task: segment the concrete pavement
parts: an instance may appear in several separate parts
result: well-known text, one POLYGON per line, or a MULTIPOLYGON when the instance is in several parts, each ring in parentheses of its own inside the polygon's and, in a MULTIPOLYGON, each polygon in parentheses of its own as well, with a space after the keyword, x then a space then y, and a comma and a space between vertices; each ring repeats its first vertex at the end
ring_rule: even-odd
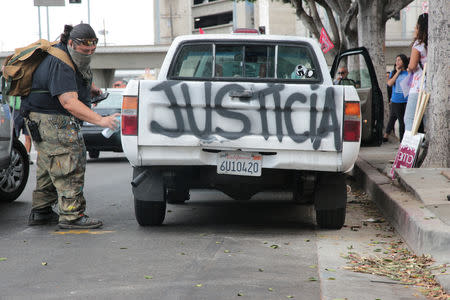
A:
MULTIPOLYGON (((450 198, 450 168, 437 169, 429 168, 396 169, 397 177, 395 181, 388 176, 399 146, 398 141, 390 141, 379 147, 362 147, 353 173, 355 179, 373 199, 386 217, 405 240, 409 246, 417 255, 430 254, 436 261, 436 265, 450 264, 450 198)), ((448 294, 450 291, 450 275, 436 275, 437 279, 448 294)))

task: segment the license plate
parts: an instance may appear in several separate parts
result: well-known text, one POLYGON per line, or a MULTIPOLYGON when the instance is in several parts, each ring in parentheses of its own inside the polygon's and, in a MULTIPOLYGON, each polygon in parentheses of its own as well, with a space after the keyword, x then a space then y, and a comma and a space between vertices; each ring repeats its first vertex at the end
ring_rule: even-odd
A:
POLYGON ((253 153, 239 152, 218 152, 217 167, 217 173, 220 174, 236 175, 247 176, 261 176, 262 162, 262 155, 253 153))

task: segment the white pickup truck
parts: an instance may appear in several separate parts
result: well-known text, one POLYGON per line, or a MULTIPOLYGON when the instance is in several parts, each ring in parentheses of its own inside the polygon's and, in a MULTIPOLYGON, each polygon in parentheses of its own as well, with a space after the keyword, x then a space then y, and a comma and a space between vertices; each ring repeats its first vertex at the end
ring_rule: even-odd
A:
POLYGON ((381 142, 382 110, 382 97, 368 53, 363 47, 341 54, 334 62, 332 73, 346 63, 356 86, 334 85, 324 56, 318 43, 311 39, 285 36, 228 34, 230 35, 197 35, 177 37, 169 49, 160 71, 158 80, 131 80, 124 91, 122 110, 122 145, 126 156, 134 168, 132 181, 136 219, 140 225, 161 225, 165 217, 166 203, 181 203, 189 199, 189 188, 210 188, 219 190, 237 200, 248 200, 259 191, 272 190, 292 191, 292 197, 295 201, 315 204, 317 224, 322 228, 341 228, 345 221, 346 201, 345 173, 351 170, 358 156, 361 140, 374 144, 381 142))

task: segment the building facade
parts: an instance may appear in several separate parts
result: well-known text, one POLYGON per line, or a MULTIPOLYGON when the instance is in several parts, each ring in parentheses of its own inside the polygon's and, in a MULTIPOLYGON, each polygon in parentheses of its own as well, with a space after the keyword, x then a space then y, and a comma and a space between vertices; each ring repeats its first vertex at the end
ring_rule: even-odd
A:
MULTIPOLYGON (((264 28, 266 34, 271 34, 305 36, 310 36, 309 32, 295 14, 295 9, 289 4, 285 4, 280 1, 264 0, 259 0, 254 3, 246 1, 216 0, 153 0, 155 7, 155 44, 170 44, 175 37, 180 35, 199 34, 201 31, 205 33, 230 33, 237 28, 264 28)), ((413 38, 414 27, 418 16, 428 9, 428 0, 415 0, 405 8, 394 18, 389 20, 386 25, 386 62, 388 66, 392 66, 398 54, 403 53, 409 56, 410 52, 410 45, 413 38)), ((327 19, 323 20, 327 27, 327 19)))

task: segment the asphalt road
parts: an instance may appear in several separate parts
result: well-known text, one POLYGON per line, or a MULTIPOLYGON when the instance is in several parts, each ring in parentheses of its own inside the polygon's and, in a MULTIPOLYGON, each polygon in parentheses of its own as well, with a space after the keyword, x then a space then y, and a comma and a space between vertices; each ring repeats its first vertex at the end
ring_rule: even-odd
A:
MULTIPOLYGON (((343 269, 347 262, 342 257, 350 248, 369 253, 374 250, 367 245, 377 233, 391 230, 387 223, 382 229, 369 226, 358 231, 351 230, 351 224, 361 224, 359 219, 367 217, 367 212, 358 207, 349 209, 346 227, 339 231, 318 230, 315 225, 312 207, 299 205, 287 201, 284 194, 268 194, 248 202, 237 202, 220 193, 207 191, 192 191, 190 201, 183 205, 169 205, 164 226, 142 228, 135 222, 130 182, 132 169, 121 154, 101 154, 101 159, 88 161, 85 194, 87 201, 87 215, 104 220, 105 225, 99 230, 72 231, 58 230, 56 226, 27 227, 26 223, 31 205, 31 195, 35 182, 35 165, 31 166, 29 182, 22 196, 13 203, 0 205, 0 298, 25 299, 156 299, 292 299, 425 299, 413 288, 407 288, 376 276, 356 273, 343 269)), ((391 233, 388 239, 399 239, 391 233)))

